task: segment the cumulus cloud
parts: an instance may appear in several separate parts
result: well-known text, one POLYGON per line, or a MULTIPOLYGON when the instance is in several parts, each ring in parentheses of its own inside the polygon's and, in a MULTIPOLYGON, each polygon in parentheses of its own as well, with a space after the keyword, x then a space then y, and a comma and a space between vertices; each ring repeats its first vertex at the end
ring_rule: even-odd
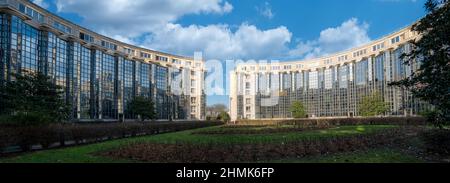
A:
POLYGON ((368 35, 369 24, 362 22, 364 23, 359 22, 357 18, 352 18, 342 23, 339 27, 329 28, 321 31, 320 36, 318 39, 310 41, 303 41, 297 44, 296 48, 289 51, 290 57, 303 58, 310 58, 322 56, 341 51, 355 47, 360 46, 371 41, 370 37, 368 35))
POLYGON ((229 25, 212 25, 204 26, 192 25, 187 27, 183 27, 178 24, 169 24, 165 27, 155 32, 146 38, 143 46, 159 50, 166 50, 172 52, 186 54, 191 54, 196 51, 203 51, 206 58, 221 59, 261 59, 283 54, 288 50, 287 44, 291 41, 292 34, 287 28, 282 26, 277 28, 266 30, 261 30, 253 25, 249 25, 244 23, 233 32, 229 25))
POLYGON ((196 51, 203 51, 206 58, 219 59, 231 59, 235 58, 244 59, 252 59, 265 58, 286 53, 289 50, 287 46, 291 39, 292 35, 286 27, 282 26, 271 29, 263 30, 259 29, 255 26, 244 23, 237 26, 238 28, 234 30, 234 25, 218 24, 207 25, 205 26, 195 25, 183 26, 176 23, 178 19, 185 15, 194 14, 215 14, 222 15, 232 11, 233 7, 228 1, 222 0, 135 0, 131 1, 127 0, 56 0, 57 8, 59 12, 71 12, 83 17, 84 24, 103 34, 118 40, 133 44, 137 44, 152 49, 179 54, 187 55, 191 55, 196 51))
MULTIPOLYGON (((176 22, 183 16, 195 14, 210 14, 223 15, 229 13, 233 10, 233 5, 225 0, 131 0, 55 0, 58 12, 75 13, 84 19, 82 24, 100 33, 118 40, 160 51, 183 55, 191 55, 195 52, 199 51, 204 53, 204 57, 208 59, 257 59, 288 58, 293 59, 314 57, 328 54, 360 45, 370 41, 367 32, 369 26, 365 23, 361 23, 355 18, 346 21, 337 27, 323 30, 318 39, 299 42, 293 49, 289 48, 292 38, 292 34, 285 25, 269 29, 261 29, 253 25, 246 23, 239 25, 218 24, 204 25, 182 25, 176 22)), ((269 18, 274 16, 268 3, 264 3, 270 11, 266 11, 269 18)))
POLYGON ((184 0, 182 1, 176 0, 96 0, 56 0, 57 11, 75 13, 82 17, 84 20, 83 24, 100 32, 109 36, 119 36, 136 37, 142 34, 150 32, 170 22, 174 22, 184 15, 193 14, 224 14, 232 11, 233 7, 229 2, 222 0, 184 0))

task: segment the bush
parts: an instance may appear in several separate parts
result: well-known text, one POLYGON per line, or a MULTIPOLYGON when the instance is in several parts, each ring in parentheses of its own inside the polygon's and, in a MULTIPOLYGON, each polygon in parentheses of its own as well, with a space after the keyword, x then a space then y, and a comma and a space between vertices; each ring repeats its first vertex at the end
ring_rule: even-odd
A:
POLYGON ((229 114, 226 112, 220 112, 220 113, 217 117, 216 119, 225 123, 231 122, 230 121, 231 119, 229 114))
POLYGON ((422 116, 426 117, 428 123, 432 124, 436 127, 443 129, 443 127, 447 124, 448 124, 449 117, 445 112, 438 110, 430 110, 423 112, 422 116))
POLYGON ((60 146, 64 146, 66 141, 74 141, 76 145, 87 143, 101 142, 108 139, 112 139, 143 135, 156 134, 163 132, 171 132, 218 125, 224 124, 223 123, 213 122, 175 122, 173 123, 112 123, 76 124, 62 124, 40 125, 30 125, 28 126, 5 124, 0 125, 0 149, 10 146, 20 146, 23 151, 29 151, 33 145, 41 145, 43 149, 46 149, 59 142, 60 146))
POLYGON ((23 152, 24 151, 29 151, 31 150, 33 145, 35 145, 39 144, 40 130, 43 130, 36 127, 31 126, 29 127, 19 127, 15 129, 13 129, 17 131, 17 133, 15 137, 17 141, 17 145, 19 145, 23 152))
POLYGON ((381 118, 374 117, 370 118, 341 118, 319 119, 305 119, 283 120, 242 120, 237 122, 238 125, 294 125, 300 128, 322 127, 341 126, 345 125, 349 126, 354 125, 426 125, 426 119, 422 117, 391 117, 381 118))
POLYGON ((8 135, 7 137, 7 133, 8 132, 4 131, 4 129, 0 129, 0 154, 2 154, 2 153, 7 146, 8 146, 7 143, 8 135))
POLYGON ((0 124, 6 125, 19 126, 30 126, 43 125, 47 125, 55 122, 52 117, 45 113, 39 112, 29 112, 25 113, 21 112, 19 112, 13 115, 4 115, 0 117, 0 124))
POLYGON ((49 148, 52 144, 58 142, 59 140, 59 129, 61 129, 61 126, 57 125, 51 125, 51 126, 35 128, 38 130, 39 137, 38 138, 39 144, 45 149, 49 148))
POLYGON ((431 130, 426 132, 425 131, 422 135, 422 139, 424 140, 426 150, 431 153, 436 153, 442 155, 450 155, 450 130, 431 130))

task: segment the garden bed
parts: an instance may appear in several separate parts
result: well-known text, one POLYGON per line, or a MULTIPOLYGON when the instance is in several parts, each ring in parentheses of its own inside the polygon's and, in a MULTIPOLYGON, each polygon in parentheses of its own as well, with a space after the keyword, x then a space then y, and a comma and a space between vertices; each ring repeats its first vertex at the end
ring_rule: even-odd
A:
POLYGON ((337 136, 326 138, 319 138, 303 139, 289 142, 275 143, 232 144, 225 145, 215 144, 206 144, 176 143, 168 144, 148 142, 125 146, 105 152, 97 153, 96 155, 118 159, 127 159, 135 161, 152 162, 181 163, 226 163, 249 162, 258 162, 276 159, 293 158, 338 153, 371 148, 398 143, 413 136, 416 136, 421 129, 412 127, 390 129, 371 134, 367 134, 344 136, 337 136))

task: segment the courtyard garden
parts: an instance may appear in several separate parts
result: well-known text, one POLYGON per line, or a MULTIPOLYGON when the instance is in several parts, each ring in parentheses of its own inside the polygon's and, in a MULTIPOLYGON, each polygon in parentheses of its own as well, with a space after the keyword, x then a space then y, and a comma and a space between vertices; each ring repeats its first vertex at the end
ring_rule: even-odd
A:
MULTIPOLYGON (((440 135, 431 128, 420 123, 420 119, 394 118, 385 118, 381 120, 369 119, 309 120, 275 122, 271 124, 254 123, 254 124, 247 123, 239 125, 222 125, 218 124, 174 129, 165 125, 165 129, 173 129, 164 133, 139 133, 119 138, 107 138, 108 135, 104 136, 104 141, 93 141, 89 143, 32 152, 5 154, 0 159, 0 163, 128 163, 269 163, 412 163, 435 162, 448 162, 448 148, 441 145, 449 142, 445 135, 440 135), (429 144, 438 140, 441 144, 429 144)), ((448 130, 444 130, 448 135, 448 130)))

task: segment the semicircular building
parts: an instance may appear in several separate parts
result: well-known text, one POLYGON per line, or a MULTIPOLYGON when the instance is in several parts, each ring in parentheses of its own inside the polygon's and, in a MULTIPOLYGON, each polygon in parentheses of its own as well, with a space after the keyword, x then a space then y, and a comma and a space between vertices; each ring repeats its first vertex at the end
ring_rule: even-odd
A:
POLYGON ((152 98, 156 106, 158 119, 168 120, 195 119, 204 119, 206 102, 204 87, 205 66, 201 58, 196 59, 159 52, 138 47, 109 38, 75 24, 53 14, 27 0, 0 0, 0 85, 5 81, 14 79, 14 74, 27 73, 23 71, 44 72, 53 79, 55 83, 63 87, 66 102, 72 106, 72 120, 88 121, 97 120, 105 121, 132 120, 138 117, 127 109, 127 103, 137 96, 143 96, 152 98))
POLYGON ((291 118, 290 106, 295 101, 300 101, 304 104, 308 117, 348 117, 359 116, 359 105, 362 98, 375 92, 380 94, 385 102, 389 104, 389 111, 384 115, 392 116, 416 115, 430 106, 416 99, 407 91, 397 87, 390 87, 389 83, 400 80, 412 74, 419 67, 420 61, 406 66, 400 56, 411 49, 408 42, 421 37, 416 32, 412 32, 410 26, 399 31, 359 47, 320 58, 300 61, 255 63, 248 63, 238 64, 231 74, 230 83, 230 111, 232 120, 243 119, 256 119, 291 118))

